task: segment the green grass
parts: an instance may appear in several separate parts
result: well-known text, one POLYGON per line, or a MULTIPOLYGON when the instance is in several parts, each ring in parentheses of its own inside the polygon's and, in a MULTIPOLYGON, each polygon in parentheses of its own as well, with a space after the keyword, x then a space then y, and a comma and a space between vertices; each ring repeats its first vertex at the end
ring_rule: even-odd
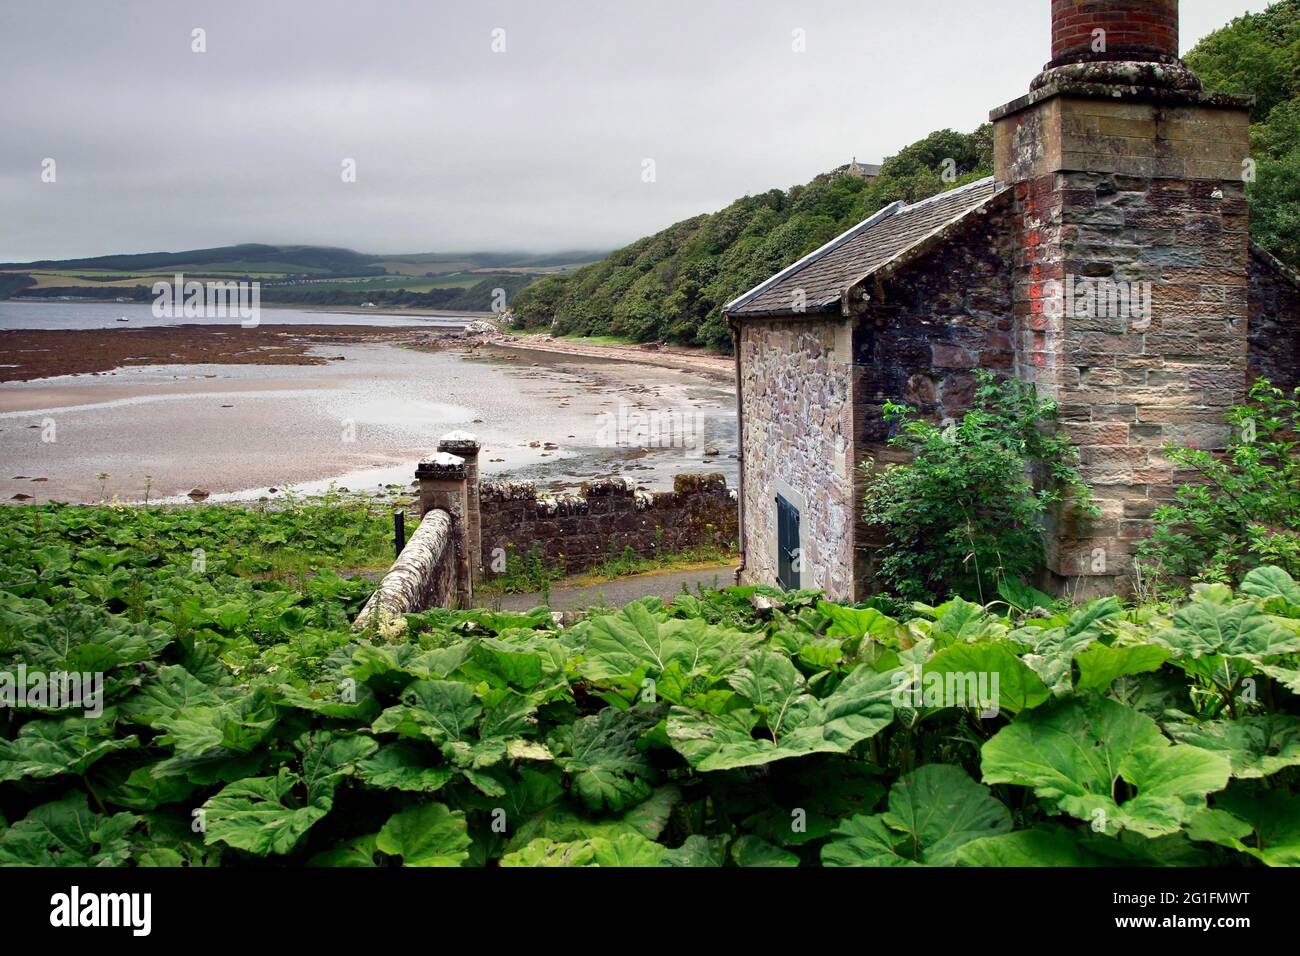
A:
POLYGON ((693 569, 721 564, 734 560, 738 553, 734 546, 725 548, 712 545, 703 545, 678 551, 665 551, 651 555, 641 555, 628 546, 620 551, 612 538, 605 554, 599 562, 583 571, 568 576, 563 560, 548 564, 543 559, 539 548, 535 545, 526 553, 519 555, 512 546, 507 546, 506 571, 488 579, 477 587, 478 593, 486 595, 505 593, 540 593, 546 596, 558 581, 567 586, 580 587, 598 584, 624 577, 655 572, 693 569))

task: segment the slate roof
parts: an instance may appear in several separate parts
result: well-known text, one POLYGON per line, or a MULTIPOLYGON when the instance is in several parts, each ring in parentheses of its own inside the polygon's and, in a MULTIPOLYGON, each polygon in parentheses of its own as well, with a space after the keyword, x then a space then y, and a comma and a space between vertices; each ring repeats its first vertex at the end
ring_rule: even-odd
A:
POLYGON ((804 290, 806 312, 839 311, 841 295, 853 285, 991 200, 1006 188, 991 177, 911 205, 895 202, 725 306, 725 314, 738 318, 795 314, 796 290, 804 290))

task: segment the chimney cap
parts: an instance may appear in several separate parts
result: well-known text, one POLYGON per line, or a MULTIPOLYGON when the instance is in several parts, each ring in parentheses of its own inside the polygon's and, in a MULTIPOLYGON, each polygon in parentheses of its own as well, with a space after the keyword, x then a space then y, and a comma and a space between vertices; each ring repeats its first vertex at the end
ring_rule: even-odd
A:
POLYGON ((1037 90, 1057 78, 1095 84, 1138 85, 1196 91, 1202 88, 1200 81, 1179 58, 1179 0, 1051 0, 1052 32, 1052 59, 1031 87, 1037 90))

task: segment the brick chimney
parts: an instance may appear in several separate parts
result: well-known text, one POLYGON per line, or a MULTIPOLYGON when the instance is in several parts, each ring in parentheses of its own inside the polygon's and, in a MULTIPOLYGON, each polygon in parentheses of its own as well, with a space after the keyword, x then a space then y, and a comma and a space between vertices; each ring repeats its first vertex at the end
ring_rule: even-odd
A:
POLYGON ((1179 57, 1179 17, 1178 0, 1052 0, 1052 59, 1049 68, 1077 62, 1109 60, 1174 62, 1179 57))
POLYGON ((1051 0, 1052 34, 1052 59, 1032 86, 1036 89, 1058 79, 1072 79, 1083 82, 1124 84, 1200 91, 1201 83, 1179 58, 1179 0, 1051 0))
POLYGON ((1183 478, 1161 451, 1167 441, 1214 449, 1226 436, 1223 413, 1245 395, 1247 367, 1248 212, 1242 179, 1249 152, 1249 97, 1204 93, 1199 80, 1178 58, 1178 0, 1044 0, 1052 5, 1052 59, 1032 84, 1030 94, 993 111, 996 175, 1014 188, 1018 235, 1015 332, 1017 373, 1057 400, 1065 427, 1080 449, 1084 474, 1103 513, 1097 521, 1083 522, 1063 513, 1049 528, 1049 567, 1058 585, 1087 594, 1121 588, 1132 574, 1135 546, 1151 531, 1151 515, 1183 478))

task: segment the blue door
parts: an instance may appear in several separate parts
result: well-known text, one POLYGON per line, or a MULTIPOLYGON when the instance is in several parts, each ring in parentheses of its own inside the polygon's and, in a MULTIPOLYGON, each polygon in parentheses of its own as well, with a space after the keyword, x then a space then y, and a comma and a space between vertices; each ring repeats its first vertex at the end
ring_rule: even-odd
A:
POLYGON ((777 514, 778 574, 779 585, 787 590, 799 589, 800 585, 800 569, 801 565, 799 552, 800 532, 800 511, 779 494, 776 498, 777 514))

